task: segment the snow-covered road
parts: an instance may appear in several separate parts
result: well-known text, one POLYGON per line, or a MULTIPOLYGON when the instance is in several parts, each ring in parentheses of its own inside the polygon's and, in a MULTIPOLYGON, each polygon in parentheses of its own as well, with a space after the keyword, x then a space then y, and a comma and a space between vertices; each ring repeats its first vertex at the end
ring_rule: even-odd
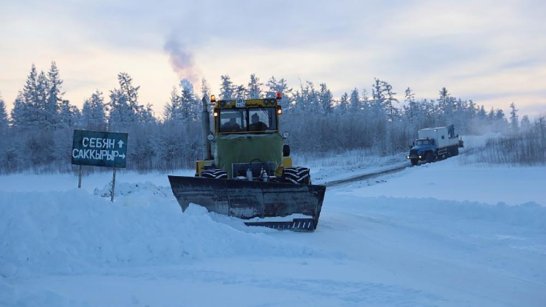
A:
MULTIPOLYGON (((77 179, 69 175, 17 175, 0 177, 0 306, 296 306, 543 306, 546 301, 546 193, 543 187, 546 180, 546 167, 530 168, 467 164, 465 159, 458 157, 436 163, 412 168, 379 178, 328 188, 317 232, 311 233, 296 233, 244 226, 241 221, 208 213, 194 205, 183 215, 168 187, 166 176, 162 174, 141 175, 119 172, 116 201, 112 203, 100 193, 111 174, 97 174, 84 178, 84 190, 74 189, 77 179)), ((331 179, 332 169, 315 167, 315 178, 331 179)))

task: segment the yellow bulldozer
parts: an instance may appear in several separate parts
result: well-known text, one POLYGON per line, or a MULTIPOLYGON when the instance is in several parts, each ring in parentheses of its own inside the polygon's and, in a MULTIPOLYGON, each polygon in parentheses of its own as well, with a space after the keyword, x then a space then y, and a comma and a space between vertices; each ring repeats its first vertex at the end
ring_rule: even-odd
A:
POLYGON ((288 229, 298 231, 314 231, 317 227, 326 188, 324 185, 312 185, 309 168, 293 166, 289 146, 284 142, 287 137, 280 134, 280 117, 283 111, 278 102, 282 96, 278 92, 275 98, 255 99, 233 99, 216 101, 215 96, 210 97, 213 108, 213 125, 211 130, 209 109, 207 102, 203 99, 202 123, 204 159, 196 161, 195 177, 169 176, 170 185, 183 211, 191 203, 205 207, 210 211, 243 219, 248 226, 264 226, 277 229, 288 229))

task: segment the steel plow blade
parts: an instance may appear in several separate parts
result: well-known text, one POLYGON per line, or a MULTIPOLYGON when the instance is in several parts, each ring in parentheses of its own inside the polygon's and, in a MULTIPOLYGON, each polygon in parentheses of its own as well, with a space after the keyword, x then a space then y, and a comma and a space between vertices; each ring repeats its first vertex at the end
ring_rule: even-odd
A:
POLYGON ((278 229, 286 229, 298 231, 314 231, 317 226, 325 193, 326 187, 322 185, 304 185, 283 183, 222 179, 212 179, 196 177, 168 176, 174 194, 183 211, 192 203, 205 207, 209 211, 248 220, 244 223, 250 226, 263 226, 278 229))

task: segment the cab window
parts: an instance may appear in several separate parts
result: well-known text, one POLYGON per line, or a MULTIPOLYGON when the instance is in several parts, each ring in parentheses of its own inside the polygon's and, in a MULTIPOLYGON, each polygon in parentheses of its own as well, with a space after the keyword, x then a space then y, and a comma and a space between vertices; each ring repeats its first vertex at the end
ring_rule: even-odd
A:
POLYGON ((275 114, 275 108, 257 108, 255 109, 249 109, 249 131, 260 131, 277 130, 276 123, 277 125, 275 114))
POLYGON ((224 110, 221 110, 219 120, 220 128, 220 132, 238 132, 247 130, 247 126, 246 113, 244 109, 228 109, 224 110))

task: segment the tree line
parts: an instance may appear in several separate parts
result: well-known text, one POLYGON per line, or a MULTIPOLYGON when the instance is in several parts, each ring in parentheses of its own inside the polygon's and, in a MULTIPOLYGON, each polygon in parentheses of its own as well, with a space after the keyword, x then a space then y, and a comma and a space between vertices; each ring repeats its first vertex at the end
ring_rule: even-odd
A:
MULTIPOLYGON (((129 133, 128 168, 139 171, 158 170, 164 171, 193 167, 195 160, 201 158, 201 99, 208 100, 211 94, 207 82, 203 79, 200 93, 196 93, 192 84, 184 79, 172 90, 170 98, 161 115, 154 115, 151 105, 140 103, 138 87, 128 73, 118 73, 118 86, 105 94, 98 90, 90 94, 80 109, 65 99, 58 67, 52 62, 48 72, 40 71, 33 65, 9 115, 7 114, 4 101, 0 98, 0 173, 8 173, 29 170, 37 172, 71 171, 70 156, 73 129, 83 129, 129 133)), ((443 87, 435 99, 417 99, 411 88, 405 88, 403 95, 398 95, 386 80, 373 79, 370 90, 356 88, 336 99, 325 83, 315 84, 309 80, 295 88, 290 87, 285 79, 272 77, 265 84, 253 73, 245 85, 234 84, 228 74, 220 77, 220 99, 240 99, 274 97, 276 92, 284 93, 280 103, 284 110, 281 120, 281 130, 289 132, 288 142, 297 154, 340 153, 349 150, 366 149, 379 154, 388 154, 405 151, 421 128, 454 124, 459 134, 479 134, 489 131, 514 134, 533 131, 532 127, 543 124, 543 118, 532 124, 526 115, 520 121, 515 105, 511 104, 508 119, 501 109, 486 110, 473 101, 456 98, 443 87)))

